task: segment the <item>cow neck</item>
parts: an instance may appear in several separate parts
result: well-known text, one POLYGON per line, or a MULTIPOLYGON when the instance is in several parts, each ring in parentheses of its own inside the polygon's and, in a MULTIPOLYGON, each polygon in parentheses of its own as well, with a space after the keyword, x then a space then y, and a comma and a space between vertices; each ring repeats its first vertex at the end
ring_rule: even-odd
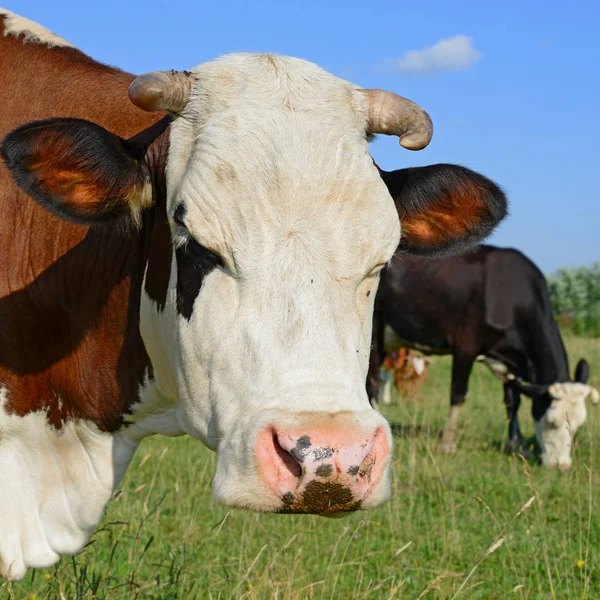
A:
POLYGON ((530 343, 534 346, 530 354, 534 365, 536 376, 536 383, 541 384, 551 384, 557 382, 566 382, 570 380, 568 360, 565 348, 557 326, 552 316, 538 322, 539 328, 532 329, 530 343))
MULTIPOLYGON (((114 431, 122 425, 122 416, 138 398, 138 390, 146 373, 151 367, 139 331, 140 301, 143 276, 150 254, 151 245, 155 244, 154 255, 163 256, 169 252, 170 235, 165 211, 164 152, 168 147, 168 132, 152 145, 149 154, 154 181, 155 207, 144 211, 141 228, 105 225, 89 228, 78 243, 64 254, 59 250, 50 265, 21 289, 10 293, 0 300, 0 318, 10 333, 14 330, 11 343, 0 348, 0 378, 6 385, 8 392, 7 410, 22 415, 44 409, 51 424, 60 429, 68 419, 78 418, 94 422, 100 430, 114 431), (25 320, 15 319, 16 315, 26 316, 25 320)), ((22 263, 31 262, 30 255, 21 256, 22 263)), ((56 218, 46 213, 45 220, 53 223, 56 218)), ((59 227, 59 237, 64 237, 64 227, 59 227)), ((34 205, 33 211, 44 210, 34 205)))
MULTIPOLYGON (((122 416, 135 401, 149 363, 139 331, 140 290, 157 211, 151 208, 144 216, 142 229, 123 230, 118 227, 106 225, 88 228, 79 241, 63 253, 64 246, 57 242, 58 250, 48 266, 19 289, 11 289, 11 282, 18 280, 18 273, 28 270, 28 263, 35 266, 36 247, 19 256, 19 261, 4 267, 3 296, 0 300, 0 320, 3 324, 3 343, 0 349, 0 380, 7 389, 6 411, 23 416, 31 412, 45 411, 49 422, 58 429, 71 419, 91 420, 101 431, 114 431, 121 426, 122 416)), ((56 218, 48 213, 39 221, 40 207, 29 207, 36 215, 32 222, 46 228, 44 239, 48 243, 50 226, 56 218)), ((60 243, 65 238, 65 228, 59 227, 56 233, 60 243)), ((29 232, 29 244, 34 245, 34 234, 29 232)))
MULTIPOLYGON (((14 184, 6 167, 0 164, 0 253, 6 259, 0 262, 0 321, 3 333, 0 348, 0 387, 4 393, 3 410, 10 415, 21 416, 43 412, 48 423, 59 430, 72 420, 85 420, 102 431, 115 431, 122 426, 123 416, 138 398, 140 386, 150 366, 139 330, 139 307, 143 275, 156 228, 164 232, 164 165, 168 143, 168 129, 148 147, 147 157, 154 179, 157 207, 144 212, 140 228, 104 225, 89 227, 64 221, 46 211, 14 184)), ((0 136, 25 122, 58 116, 88 119, 126 139, 154 126, 162 115, 141 112, 127 100, 127 89, 134 76, 97 63, 74 48, 54 48, 35 43, 25 43, 18 37, 0 35, 0 73, 5 83, 0 90, 0 136)))
POLYGON ((519 324, 516 329, 520 343, 507 341, 502 342, 486 355, 500 361, 516 374, 530 382, 542 385, 547 385, 558 382, 565 382, 570 381, 568 359, 564 345, 557 327, 553 321, 552 317, 543 316, 535 318, 526 324, 519 324))

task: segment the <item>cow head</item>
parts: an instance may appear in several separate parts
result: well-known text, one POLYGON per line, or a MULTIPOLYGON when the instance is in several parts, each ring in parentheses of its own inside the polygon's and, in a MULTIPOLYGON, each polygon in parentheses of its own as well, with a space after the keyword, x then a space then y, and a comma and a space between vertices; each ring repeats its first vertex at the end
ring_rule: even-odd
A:
POLYGON ((598 403, 598 392, 590 386, 583 383, 573 382, 565 383, 556 383, 549 386, 548 393, 552 399, 551 403, 543 417, 535 423, 536 436, 542 452, 542 460, 544 465, 550 467, 556 467, 566 471, 572 464, 571 451, 574 435, 587 418, 586 400, 589 396, 594 403, 598 403))
MULTIPOLYGON (((589 398, 594 406, 600 402, 600 396, 597 389, 587 384, 589 376, 589 367, 586 359, 580 359, 575 370, 574 381, 560 382, 549 384, 537 384, 525 383, 521 379, 510 374, 503 380, 511 386, 534 399, 533 407, 534 423, 537 441, 542 453, 541 457, 544 465, 552 468, 557 467, 564 471, 568 470, 572 463, 571 452, 574 435, 587 418, 586 400, 589 398)), ((486 359, 487 364, 494 370, 494 366, 486 359)), ((503 379, 506 375, 506 370, 499 376, 503 379)))
POLYGON ((388 424, 369 404, 365 390, 374 299, 380 271, 399 246, 402 220, 402 249, 425 254, 459 248, 482 239, 506 213, 505 197, 492 182, 467 170, 454 171, 446 165, 410 171, 406 177, 384 176, 373 163, 368 150, 369 133, 395 134, 409 150, 426 147, 432 132, 429 116, 413 103, 388 92, 360 89, 304 61, 270 55, 232 55, 183 73, 151 73, 133 81, 129 98, 142 110, 165 110, 172 114, 166 163, 166 197, 161 198, 156 183, 162 176, 146 153, 147 144, 122 139, 92 123, 68 118, 24 125, 6 138, 2 153, 17 182, 38 201, 62 217, 96 226, 99 221, 135 220, 147 208, 163 215, 164 236, 154 236, 141 297, 141 332, 153 366, 131 420, 129 435, 189 433, 218 453, 213 486, 216 499, 228 505, 264 511, 333 513, 375 506, 388 498, 391 439, 388 424))

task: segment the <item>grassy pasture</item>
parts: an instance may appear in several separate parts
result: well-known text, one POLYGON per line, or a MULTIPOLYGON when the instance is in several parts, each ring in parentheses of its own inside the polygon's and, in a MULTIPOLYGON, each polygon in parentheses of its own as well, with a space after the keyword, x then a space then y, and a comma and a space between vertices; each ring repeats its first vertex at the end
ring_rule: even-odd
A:
MULTIPOLYGON (((567 473, 548 471, 501 453, 506 427, 500 383, 482 366, 477 365, 471 379, 470 394, 460 422, 457 454, 449 457, 436 453, 436 436, 448 412, 450 360, 436 356, 425 390, 426 401, 418 405, 399 401, 387 414, 396 431, 393 468, 393 499, 388 505, 372 512, 354 514, 342 519, 326 519, 313 516, 259 515, 227 510, 212 502, 210 484, 215 456, 190 438, 145 440, 90 544, 78 556, 65 558, 54 568, 29 573, 21 583, 0 583, 0 598, 31 599, 170 599, 181 598, 232 599, 379 599, 398 598, 541 599, 600 598, 600 407, 589 407, 589 419, 576 438, 574 467, 567 473)), ((600 340, 567 338, 572 367, 580 356, 588 357, 593 373, 592 384, 600 388, 600 340)), ((524 399, 521 421, 524 434, 534 439, 528 399, 524 399)))

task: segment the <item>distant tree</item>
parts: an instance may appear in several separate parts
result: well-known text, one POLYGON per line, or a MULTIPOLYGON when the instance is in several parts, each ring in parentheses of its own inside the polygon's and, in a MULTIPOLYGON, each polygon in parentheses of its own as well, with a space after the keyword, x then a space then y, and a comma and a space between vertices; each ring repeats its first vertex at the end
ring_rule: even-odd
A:
POLYGON ((554 313, 561 326, 570 327, 575 334, 596 337, 600 337, 600 262, 596 262, 591 265, 577 268, 561 269, 547 277, 554 313))

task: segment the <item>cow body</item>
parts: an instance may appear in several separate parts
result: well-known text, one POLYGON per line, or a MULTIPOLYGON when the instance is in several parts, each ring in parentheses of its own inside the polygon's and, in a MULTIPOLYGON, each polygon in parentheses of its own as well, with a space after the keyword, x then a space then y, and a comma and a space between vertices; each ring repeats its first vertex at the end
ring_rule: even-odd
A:
POLYGON ((587 365, 584 360, 577 366, 575 382, 571 382, 566 352, 557 326, 552 314, 550 299, 544 276, 531 261, 518 251, 481 245, 478 250, 463 255, 429 260, 406 256, 396 256, 383 274, 377 297, 374 320, 374 340, 368 384, 370 398, 377 398, 377 375, 381 361, 385 327, 390 326, 403 344, 431 354, 449 354, 453 356, 450 417, 442 433, 441 450, 454 451, 458 410, 466 399, 470 373, 475 360, 484 361, 504 384, 504 396, 509 422, 509 448, 527 454, 528 450, 519 428, 518 413, 521 391, 533 395, 532 411, 544 462, 549 465, 567 467, 570 463, 570 442, 557 442, 552 438, 559 429, 563 438, 566 419, 573 434, 585 418, 585 397, 590 394, 595 398, 595 391, 587 386, 587 365), (566 407, 571 402, 579 408, 563 416, 560 427, 549 422, 556 406, 566 407))
POLYGON ((184 72, 153 73, 138 77, 98 64, 43 27, 7 12, 0 12, 0 135, 3 139, 0 172, 0 480, 0 574, 17 580, 30 567, 44 567, 84 546, 144 436, 190 434, 218 453, 213 488, 217 500, 230 506, 260 511, 332 514, 373 507, 388 499, 391 440, 388 423, 370 407, 364 388, 371 337, 373 304, 380 270, 399 245, 400 219, 407 230, 399 246, 424 254, 451 247, 466 247, 486 235, 506 213, 505 198, 492 182, 472 172, 445 165, 427 168, 424 180, 401 186, 374 165, 367 149, 370 132, 398 135, 406 148, 424 148, 431 136, 431 122, 421 108, 389 92, 362 90, 302 60, 270 55, 235 54, 184 72), (462 218, 464 202, 476 217, 462 218))

